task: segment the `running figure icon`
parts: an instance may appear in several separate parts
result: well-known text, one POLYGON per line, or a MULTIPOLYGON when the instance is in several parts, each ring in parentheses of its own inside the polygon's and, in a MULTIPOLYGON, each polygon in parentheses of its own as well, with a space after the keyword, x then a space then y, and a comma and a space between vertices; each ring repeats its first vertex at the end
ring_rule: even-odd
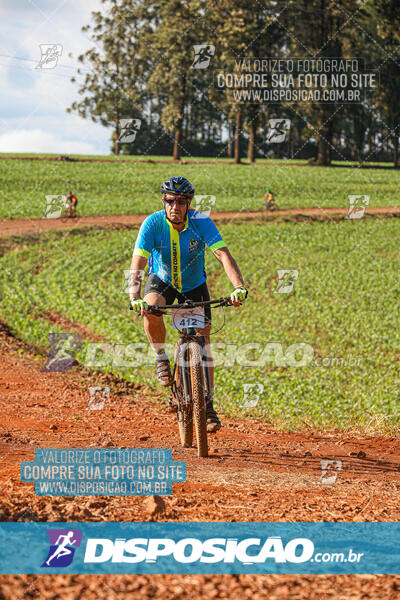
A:
POLYGON ((77 529, 54 529, 46 531, 50 542, 50 547, 46 558, 41 567, 47 568, 49 567, 54 568, 67 567, 72 563, 76 549, 76 548, 80 546, 82 538, 82 532, 77 529))
POLYGON ((193 69, 206 69, 209 65, 211 59, 214 55, 215 51, 215 46, 210 44, 204 44, 200 45, 194 45, 195 57, 191 67, 193 69))
POLYGON ((57 557, 61 558, 63 556, 67 555, 72 554, 72 550, 66 546, 69 544, 73 545, 77 543, 77 540, 72 539, 74 535, 73 531, 69 531, 68 534, 59 536, 56 542, 57 548, 50 558, 46 562, 47 565, 50 566, 50 562, 57 557), (64 540, 60 543, 61 538, 64 540))

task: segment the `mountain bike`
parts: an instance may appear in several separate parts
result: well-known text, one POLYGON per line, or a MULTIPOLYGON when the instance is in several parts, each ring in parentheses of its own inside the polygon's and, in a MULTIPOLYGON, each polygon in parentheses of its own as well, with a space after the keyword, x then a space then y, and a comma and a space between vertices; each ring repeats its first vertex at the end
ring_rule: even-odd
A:
POLYGON ((78 220, 79 218, 75 208, 75 211, 71 213, 70 208, 68 204, 64 204, 62 208, 62 212, 61 213, 60 218, 62 222, 66 222, 72 220, 78 220))
POLYGON ((233 306, 230 297, 225 297, 217 300, 194 302, 187 300, 184 304, 164 305, 152 305, 148 307, 148 311, 158 315, 167 314, 172 311, 173 327, 179 331, 180 336, 175 345, 174 360, 171 389, 171 400, 176 406, 180 438, 183 447, 191 447, 193 442, 193 423, 196 436, 196 442, 199 457, 208 457, 208 448, 206 418, 206 405, 210 397, 210 382, 208 361, 205 352, 205 337, 197 331, 205 327, 205 317, 203 307, 208 306, 215 308, 222 306, 233 306))

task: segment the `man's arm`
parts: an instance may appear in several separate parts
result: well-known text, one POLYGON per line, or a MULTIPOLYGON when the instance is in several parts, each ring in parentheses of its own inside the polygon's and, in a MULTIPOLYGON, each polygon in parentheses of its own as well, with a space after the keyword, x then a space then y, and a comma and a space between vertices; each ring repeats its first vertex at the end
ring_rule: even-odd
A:
POLYGON ((129 288, 130 288, 130 298, 136 298, 141 296, 141 287, 143 279, 144 272, 148 259, 142 256, 134 254, 132 258, 130 270, 131 270, 131 276, 129 288))
POLYGON ((234 287, 245 285, 242 275, 238 266, 235 260, 231 254, 228 248, 226 246, 215 250, 214 255, 224 268, 225 271, 229 279, 234 287))
POLYGON ((239 268, 223 240, 221 235, 213 221, 208 217, 204 219, 199 219, 198 226, 202 227, 202 237, 209 248, 223 267, 234 288, 238 288, 243 287, 243 289, 235 289, 231 295, 231 299, 234 306, 240 306, 240 304, 247 296, 247 290, 245 290, 244 282, 239 268))

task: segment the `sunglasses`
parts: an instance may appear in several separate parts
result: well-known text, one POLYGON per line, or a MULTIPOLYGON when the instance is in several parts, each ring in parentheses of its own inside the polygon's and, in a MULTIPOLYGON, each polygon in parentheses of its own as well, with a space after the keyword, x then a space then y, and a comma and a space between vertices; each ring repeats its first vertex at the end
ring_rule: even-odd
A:
POLYGON ((176 201, 178 204, 178 206, 183 206, 187 205, 188 201, 185 197, 185 199, 171 198, 164 197, 164 201, 170 206, 174 205, 176 201))

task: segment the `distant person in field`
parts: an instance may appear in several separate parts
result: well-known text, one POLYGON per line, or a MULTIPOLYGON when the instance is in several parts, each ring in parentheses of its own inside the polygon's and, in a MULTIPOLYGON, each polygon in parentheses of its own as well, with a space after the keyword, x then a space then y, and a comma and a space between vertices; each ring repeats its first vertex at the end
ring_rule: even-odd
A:
POLYGON ((265 202, 265 209, 268 210, 273 211, 276 209, 275 202, 275 197, 271 189, 268 188, 265 194, 262 199, 263 202, 265 202))
POLYGON ((69 192, 66 199, 66 205, 68 205, 68 217, 76 217, 76 210, 78 202, 78 200, 76 196, 71 193, 73 192, 69 192))

